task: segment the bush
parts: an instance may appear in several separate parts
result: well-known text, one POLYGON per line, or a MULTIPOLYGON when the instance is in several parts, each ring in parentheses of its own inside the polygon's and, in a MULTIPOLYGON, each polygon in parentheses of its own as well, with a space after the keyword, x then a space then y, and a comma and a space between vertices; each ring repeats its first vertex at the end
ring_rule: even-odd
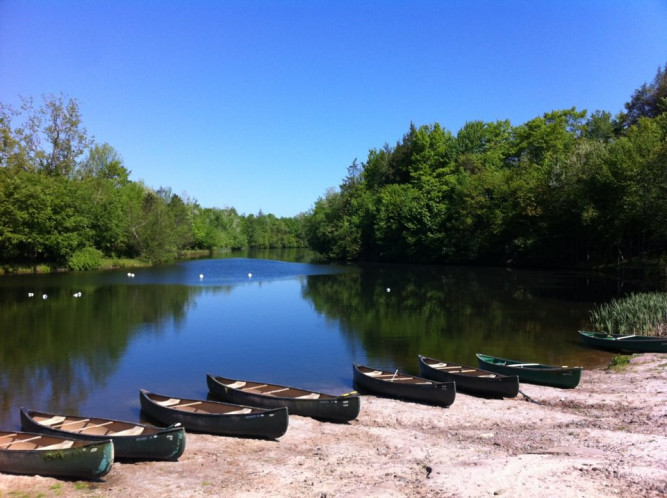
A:
POLYGON ((94 270, 100 268, 103 256, 102 252, 92 247, 86 247, 75 252, 70 258, 68 262, 68 265, 71 270, 78 271, 94 270))
POLYGON ((638 293, 598 306, 590 311, 590 318, 593 325, 599 330, 611 333, 651 335, 660 335, 664 332, 667 321, 667 293, 638 293))

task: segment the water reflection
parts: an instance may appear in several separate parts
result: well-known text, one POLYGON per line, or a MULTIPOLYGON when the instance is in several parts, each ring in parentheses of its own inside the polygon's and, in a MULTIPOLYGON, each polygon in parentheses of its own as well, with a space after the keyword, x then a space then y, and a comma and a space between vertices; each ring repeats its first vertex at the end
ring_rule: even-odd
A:
POLYGON ((133 279, 124 271, 0 277, 0 314, 3 323, 0 338, 0 427, 18 428, 18 406, 49 411, 67 411, 132 420, 139 418, 138 388, 188 397, 206 397, 205 374, 210 373, 340 393, 352 389, 352 361, 417 373, 417 353, 456 362, 474 364, 476 352, 561 364, 600 365, 612 355, 582 348, 575 331, 585 326, 591 305, 635 289, 607 279, 585 275, 519 271, 500 269, 386 265, 327 266, 314 264, 303 254, 292 254, 293 262, 244 258, 234 253, 218 258, 137 270, 133 279))
POLYGON ((342 333, 346 334, 351 343, 360 342, 358 361, 366 360, 381 368, 400 367, 408 372, 417 373, 416 354, 424 354, 455 362, 476 365, 475 353, 480 352, 557 364, 599 365, 606 359, 597 352, 581 348, 576 332, 580 328, 588 327, 588 312, 594 302, 601 302, 618 295, 619 291, 614 282, 604 278, 573 274, 520 271, 492 268, 389 266, 370 265, 333 277, 310 277, 303 296, 312 301, 316 309, 331 319, 339 321, 342 333))

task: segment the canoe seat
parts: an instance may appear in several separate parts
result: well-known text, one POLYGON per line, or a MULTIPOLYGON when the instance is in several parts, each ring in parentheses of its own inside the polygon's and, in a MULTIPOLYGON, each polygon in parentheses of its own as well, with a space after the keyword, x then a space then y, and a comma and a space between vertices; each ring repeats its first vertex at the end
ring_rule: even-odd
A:
POLYGON ((181 400, 179 399, 172 398, 162 401, 154 401, 158 404, 165 407, 173 406, 179 404, 181 400))
POLYGON ((473 369, 464 369, 466 370, 461 370, 461 373, 468 373, 476 371, 473 369))
POLYGON ((57 443, 50 445, 41 447, 38 449, 45 450, 52 450, 65 449, 69 448, 73 446, 74 442, 73 440, 68 440, 57 443))
POLYGON ((371 377, 375 377, 382 376, 384 372, 375 370, 375 371, 366 372, 366 376, 367 375, 371 377))
POLYGON ((515 364, 510 364, 506 366, 515 367, 528 367, 537 366, 540 364, 536 363, 519 363, 515 364))
POLYGON ((479 377, 491 378, 495 378, 497 376, 494 374, 486 374, 484 375, 479 375, 479 377))
POLYGON ((109 435, 116 436, 134 436, 142 434, 145 428, 141 426, 136 426, 131 428, 109 434, 109 435))
POLYGON ((295 397, 298 399, 317 399, 321 396, 320 395, 319 393, 311 393, 304 395, 295 397))
POLYGON ((226 412, 225 415, 229 415, 246 414, 253 412, 251 408, 244 408, 242 409, 236 410, 234 411, 226 412))
POLYGON ((260 394, 263 394, 269 395, 273 394, 278 393, 289 390, 288 386, 283 388, 277 389, 269 391, 265 391, 260 394))
MULTIPOLYGON (((438 362, 440 363, 426 364, 434 368, 443 368, 448 366, 448 364, 444 362, 438 362)), ((454 367, 449 367, 452 368, 456 368, 454 367)))
POLYGON ((228 385, 229 388, 238 389, 243 387, 247 384, 246 383, 245 381, 237 381, 233 383, 228 385))
POLYGON ((616 340, 626 339, 629 338, 636 337, 636 334, 630 334, 632 335, 628 335, 616 337, 616 340))
POLYGON ((53 417, 42 420, 40 420, 36 419, 39 424, 50 426, 56 424, 62 423, 66 420, 66 416, 53 416, 53 417))

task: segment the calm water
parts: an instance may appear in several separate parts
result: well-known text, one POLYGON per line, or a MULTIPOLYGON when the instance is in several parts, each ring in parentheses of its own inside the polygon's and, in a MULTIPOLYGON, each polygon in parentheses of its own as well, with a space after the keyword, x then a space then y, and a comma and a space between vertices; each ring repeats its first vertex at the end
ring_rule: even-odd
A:
POLYGON ((476 365, 476 351, 533 361, 591 367, 603 364, 612 355, 580 347, 577 330, 587 325, 588 311, 592 305, 631 290, 612 280, 583 275, 477 268, 365 265, 344 267, 262 259, 228 257, 187 262, 163 267, 134 270, 134 279, 124 271, 71 274, 9 276, 0 278, 0 389, 2 394, 0 428, 19 429, 18 407, 138 420, 139 414, 138 390, 142 388, 176 396, 206 398, 205 373, 254 380, 262 380, 336 393, 352 391, 352 362, 417 373, 416 355, 420 353, 451 361, 476 365))

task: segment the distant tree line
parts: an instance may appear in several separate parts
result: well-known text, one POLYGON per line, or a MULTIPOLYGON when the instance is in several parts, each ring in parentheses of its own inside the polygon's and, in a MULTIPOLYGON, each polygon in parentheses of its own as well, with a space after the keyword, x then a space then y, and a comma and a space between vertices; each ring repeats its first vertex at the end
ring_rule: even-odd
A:
POLYGON ((622 112, 615 116, 605 111, 555 110, 515 127, 508 121, 466 123, 455 135, 438 125, 412 126, 396 145, 371 150, 363 163, 353 162, 340 187, 319 198, 306 218, 306 235, 310 246, 332 259, 459 263, 585 266, 623 261, 632 258, 660 258, 667 253, 667 68, 659 68, 654 80, 635 91, 622 112))
POLYGON ((23 99, 20 108, 0 103, 0 266, 7 270, 44 264, 59 268, 87 269, 98 266, 102 258, 141 258, 154 263, 173 259, 179 251, 245 247, 276 248, 305 246, 302 217, 278 218, 271 214, 239 215, 234 208, 203 208, 195 200, 180 197, 165 186, 155 190, 140 182, 132 181, 119 153, 111 145, 94 143, 83 126, 78 101, 61 96, 45 96, 42 106, 36 107, 32 99, 23 99))

